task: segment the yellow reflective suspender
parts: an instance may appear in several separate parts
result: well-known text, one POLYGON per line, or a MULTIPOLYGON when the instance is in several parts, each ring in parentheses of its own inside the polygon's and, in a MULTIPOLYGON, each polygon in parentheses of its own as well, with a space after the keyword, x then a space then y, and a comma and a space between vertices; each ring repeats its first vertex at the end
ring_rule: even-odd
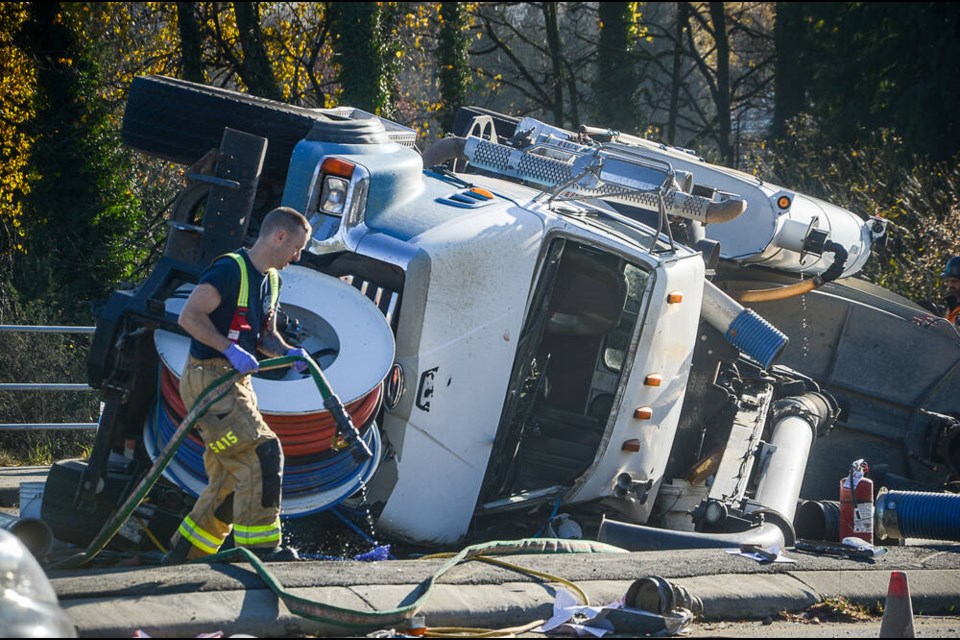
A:
POLYGON ((249 300, 249 280, 245 262, 242 256, 237 253, 226 254, 236 261, 240 269, 241 279, 237 302, 237 307, 247 309, 249 300))
POLYGON ((269 307, 272 313, 276 309, 278 302, 280 285, 279 287, 279 276, 278 271, 274 268, 269 268, 267 274, 269 281, 270 301, 270 305, 269 307))
MULTIPOLYGON (((235 314, 231 322, 227 337, 235 344, 239 338, 240 331, 252 329, 246 321, 246 317, 249 306, 249 279, 245 259, 238 253, 230 253, 220 257, 229 257, 237 262, 241 275, 235 314)), ((269 268, 267 272, 269 291, 269 307, 270 311, 267 316, 275 310, 279 299, 279 274, 275 268, 269 268)))

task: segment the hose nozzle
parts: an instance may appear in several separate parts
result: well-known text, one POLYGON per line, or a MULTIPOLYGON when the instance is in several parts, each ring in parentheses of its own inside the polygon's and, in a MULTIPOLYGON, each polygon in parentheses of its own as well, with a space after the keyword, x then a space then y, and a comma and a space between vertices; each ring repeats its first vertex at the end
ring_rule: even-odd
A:
POLYGON ((350 453, 356 463, 362 463, 373 458, 373 454, 366 442, 360 436, 359 432, 336 395, 330 394, 324 401, 324 406, 332 415, 341 437, 350 444, 350 453))

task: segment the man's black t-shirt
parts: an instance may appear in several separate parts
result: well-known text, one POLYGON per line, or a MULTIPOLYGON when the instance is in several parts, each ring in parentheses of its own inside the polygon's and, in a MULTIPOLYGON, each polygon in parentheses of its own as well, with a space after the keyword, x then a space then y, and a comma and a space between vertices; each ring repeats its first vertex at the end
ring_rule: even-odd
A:
MULTIPOLYGON (((241 280, 239 265, 232 257, 222 256, 213 262, 202 274, 198 284, 207 283, 217 289, 221 297, 221 304, 210 314, 210 318, 220 335, 227 336, 236 310, 241 280)), ((248 300, 247 321, 251 329, 240 333, 237 343, 240 347, 252 354, 256 354, 256 347, 266 319, 270 310, 269 280, 253 266, 245 250, 241 249, 239 253, 247 265, 248 281, 248 300)), ((191 356, 200 359, 223 357, 221 353, 192 337, 190 348, 191 356)))

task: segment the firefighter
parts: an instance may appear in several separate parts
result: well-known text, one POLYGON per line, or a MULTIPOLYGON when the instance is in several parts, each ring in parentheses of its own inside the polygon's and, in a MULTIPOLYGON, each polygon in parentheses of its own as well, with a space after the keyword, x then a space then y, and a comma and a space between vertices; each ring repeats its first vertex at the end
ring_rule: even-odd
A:
POLYGON ((960 325, 960 256, 954 256, 948 260, 941 276, 943 278, 947 293, 945 300, 946 304, 945 315, 946 319, 955 325, 960 325))
MULTIPOLYGON (((180 383, 180 394, 188 409, 215 380, 234 369, 245 375, 258 370, 257 350, 269 356, 294 355, 308 357, 306 350, 290 346, 277 331, 276 320, 280 283, 278 271, 299 259, 312 230, 309 223, 300 213, 289 207, 279 207, 266 214, 254 246, 217 258, 203 273, 180 313, 179 324, 191 337, 189 354, 180 383)), ((297 550, 281 545, 281 482, 284 460, 280 441, 261 416, 249 375, 242 376, 226 396, 212 405, 198 422, 199 432, 205 445, 204 462, 208 483, 172 538, 170 551, 163 557, 163 564, 176 564, 217 553, 232 529, 236 546, 248 548, 264 561, 297 560, 297 550)), ((301 372, 308 366, 299 360, 294 367, 301 372)))

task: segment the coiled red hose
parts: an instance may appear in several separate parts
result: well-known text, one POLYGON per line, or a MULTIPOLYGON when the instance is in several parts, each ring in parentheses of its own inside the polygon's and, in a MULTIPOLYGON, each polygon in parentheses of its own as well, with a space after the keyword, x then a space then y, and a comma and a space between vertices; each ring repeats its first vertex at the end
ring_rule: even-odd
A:
MULTIPOLYGON (((300 414, 282 414, 263 412, 264 420, 279 438, 286 456, 292 457, 313 455, 331 450, 336 441, 337 429, 333 416, 328 410, 300 414)), ((382 394, 382 384, 378 384, 375 388, 360 398, 344 406, 353 423, 362 431, 372 423, 371 418, 378 409, 382 394)), ((187 412, 179 394, 179 381, 167 366, 161 366, 161 397, 178 425, 187 412)), ((199 437, 191 433, 190 438, 200 442, 199 437)))

